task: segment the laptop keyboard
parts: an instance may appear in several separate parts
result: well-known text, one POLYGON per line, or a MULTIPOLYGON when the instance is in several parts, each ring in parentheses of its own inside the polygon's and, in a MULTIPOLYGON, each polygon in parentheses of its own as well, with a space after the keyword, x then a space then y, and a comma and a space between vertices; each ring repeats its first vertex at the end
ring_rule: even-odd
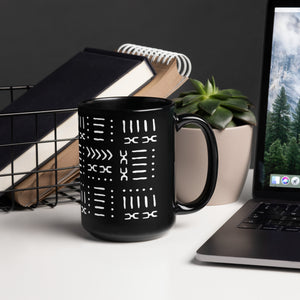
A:
POLYGON ((238 225, 238 228, 247 229, 252 229, 269 230, 275 231, 300 232, 300 205, 286 204, 279 204, 261 203, 253 212, 238 225))

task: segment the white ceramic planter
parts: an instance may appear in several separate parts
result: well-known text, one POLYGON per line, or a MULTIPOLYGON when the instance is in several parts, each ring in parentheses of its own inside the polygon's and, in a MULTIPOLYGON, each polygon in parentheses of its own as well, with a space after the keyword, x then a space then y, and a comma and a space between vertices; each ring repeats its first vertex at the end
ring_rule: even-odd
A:
MULTIPOLYGON (((250 125, 238 126, 240 127, 229 128, 222 131, 214 130, 218 146, 219 158, 219 166, 217 183, 215 191, 208 205, 217 205, 229 203, 237 200, 241 192, 244 185, 249 167, 251 155, 251 146, 253 129, 250 125)), ((182 128, 175 136, 176 143, 175 150, 175 183, 177 200, 185 203, 193 201, 201 192, 205 184, 207 169, 207 150, 204 136, 201 130, 196 128, 182 128)))

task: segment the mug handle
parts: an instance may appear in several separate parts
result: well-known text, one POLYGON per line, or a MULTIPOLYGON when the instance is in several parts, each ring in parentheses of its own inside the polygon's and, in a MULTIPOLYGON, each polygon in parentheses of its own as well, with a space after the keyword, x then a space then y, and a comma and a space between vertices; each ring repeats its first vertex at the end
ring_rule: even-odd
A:
POLYGON ((218 150, 216 141, 215 136, 209 124, 198 116, 191 114, 183 114, 181 115, 175 115, 176 127, 176 131, 178 131, 185 125, 192 123, 197 125, 202 131, 205 137, 207 146, 208 156, 208 165, 206 182, 204 188, 202 192, 196 199, 189 203, 184 204, 179 202, 175 202, 175 212, 178 214, 185 214, 197 211, 204 207, 208 202, 212 196, 215 189, 217 179, 218 171, 218 150))

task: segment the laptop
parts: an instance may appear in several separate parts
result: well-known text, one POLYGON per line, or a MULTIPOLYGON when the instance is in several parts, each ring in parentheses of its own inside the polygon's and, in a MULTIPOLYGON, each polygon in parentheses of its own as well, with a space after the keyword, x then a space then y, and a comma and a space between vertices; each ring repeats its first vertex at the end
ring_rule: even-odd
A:
POLYGON ((259 108, 257 145, 253 179, 253 199, 248 201, 207 241, 197 250, 196 259, 205 262, 225 263, 300 269, 300 0, 272 0, 268 3, 261 91, 261 96, 259 108))

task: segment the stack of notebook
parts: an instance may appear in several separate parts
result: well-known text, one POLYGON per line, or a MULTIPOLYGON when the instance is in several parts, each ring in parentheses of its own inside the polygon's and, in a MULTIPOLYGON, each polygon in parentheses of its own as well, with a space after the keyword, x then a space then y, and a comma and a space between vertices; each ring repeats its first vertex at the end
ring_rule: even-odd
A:
POLYGON ((93 98, 101 97, 134 95, 143 96, 168 97, 186 81, 191 71, 191 65, 189 59, 182 54, 129 44, 125 44, 116 51, 109 51, 94 49, 86 49, 76 55, 3 110, 0 114, 0 194, 10 192, 16 202, 25 207, 30 207, 43 199, 60 187, 76 178, 79 174, 78 139, 78 124, 76 108, 81 101, 93 98))

